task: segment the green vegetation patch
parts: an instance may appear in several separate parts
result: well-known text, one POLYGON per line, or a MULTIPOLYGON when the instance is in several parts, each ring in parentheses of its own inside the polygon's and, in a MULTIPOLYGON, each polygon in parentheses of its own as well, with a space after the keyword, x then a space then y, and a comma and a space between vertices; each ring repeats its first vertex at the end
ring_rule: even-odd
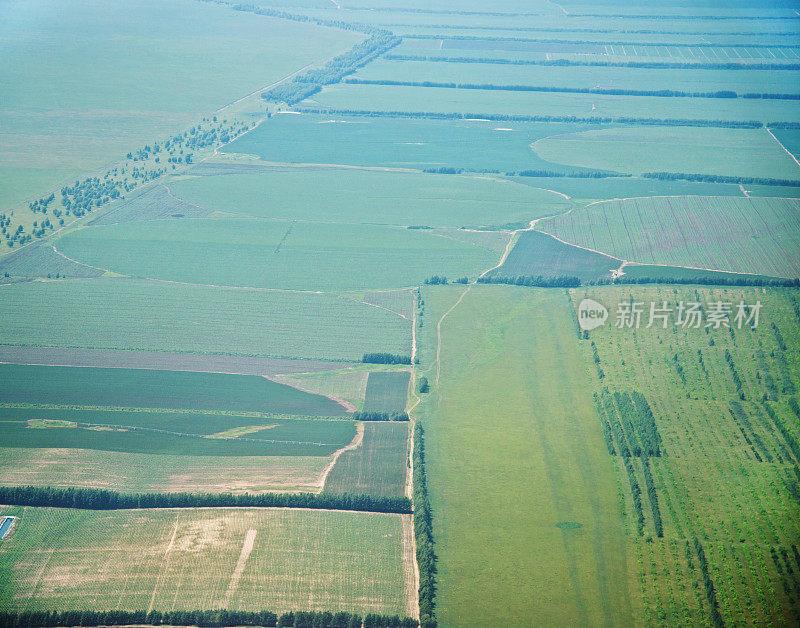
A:
POLYGON ((360 361, 365 352, 384 351, 407 355, 410 351, 410 322, 382 309, 329 295, 253 291, 197 286, 170 285, 154 282, 113 279, 18 284, 0 287, 0 338, 6 344, 160 351, 235 354, 239 355, 360 361))
POLYGON ((406 494, 406 484, 408 464, 408 422, 383 422, 366 422, 362 423, 364 431, 361 444, 354 449, 343 452, 326 478, 324 492, 337 493, 364 494, 377 497, 400 497, 406 494))
MULTIPOLYGON (((599 250, 619 258, 643 263, 693 267, 697 268, 793 278, 800 276, 800 203, 795 199, 765 198, 667 197, 617 200, 594 204, 561 216, 540 222, 538 227, 571 243, 599 250)), ((643 276, 646 270, 632 268, 633 272, 643 276)))
POLYGON ((400 372, 371 372, 368 377, 363 412, 396 413, 404 412, 406 407, 410 374, 407 370, 400 372))
POLYGON ((4 283, 9 277, 14 278, 22 277, 33 278, 37 277, 60 278, 72 277, 83 278, 100 277, 105 271, 75 262, 66 258, 55 250, 51 244, 43 241, 36 241, 8 256, 0 258, 0 283, 4 283))
POLYGON ((11 610, 107 609, 111 607, 134 609, 212 608, 218 606, 240 610, 299 610, 344 609, 353 611, 410 614, 404 587, 414 568, 404 560, 401 515, 284 509, 225 509, 114 511, 105 512, 43 508, 4 508, 4 513, 20 516, 14 535, 5 540, 0 558, 0 574, 13 585, 0 589, 0 607, 11 610))
POLYGON ((418 284, 435 268, 451 275, 472 274, 491 265, 494 253, 462 241, 437 237, 423 231, 379 226, 219 219, 173 222, 131 223, 106 227, 93 227, 73 232, 59 240, 59 246, 71 257, 128 275, 202 284, 307 290, 338 290, 399 287, 418 284))
POLYGON ((660 172, 718 175, 738 177, 763 177, 779 179, 800 180, 800 168, 769 134, 765 129, 698 128, 680 127, 632 127, 588 132, 541 139, 533 144, 533 150, 543 159, 556 163, 633 173, 660 172))
POLYGON ((62 405, 238 411, 317 416, 342 416, 346 408, 326 397, 312 394, 256 376, 114 368, 103 369, 0 364, 0 403, 48 405, 57 404, 62 405))
POLYGON ((520 276, 549 278, 560 277, 576 277, 583 281, 591 281, 608 276, 622 263, 618 259, 592 251, 585 250, 560 241, 546 234, 534 231, 524 231, 519 234, 518 240, 501 266, 488 273, 489 278, 503 278, 512 280, 520 276))

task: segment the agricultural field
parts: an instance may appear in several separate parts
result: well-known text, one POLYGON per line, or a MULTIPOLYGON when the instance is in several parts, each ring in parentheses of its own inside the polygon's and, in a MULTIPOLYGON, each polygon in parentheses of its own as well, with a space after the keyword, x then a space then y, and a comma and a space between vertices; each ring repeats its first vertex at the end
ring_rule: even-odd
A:
POLYGON ((4 344, 70 348, 78 347, 154 351, 171 351, 270 357, 359 361, 366 352, 383 351, 404 354, 410 353, 410 322, 387 311, 330 295, 275 291, 270 292, 199 286, 185 286, 160 282, 100 279, 96 280, 40 282, 0 286, 0 337, 4 344))
POLYGON ((406 371, 399 372, 370 372, 365 393, 364 412, 376 412, 393 414, 405 411, 407 403, 410 373, 406 371))
POLYGON ((305 106, 318 110, 370 111, 386 113, 401 111, 435 114, 460 114, 466 117, 497 116, 543 116, 589 118, 628 118, 735 121, 792 122, 800 118, 800 102, 791 100, 779 100, 637 96, 604 95, 580 93, 552 93, 372 85, 343 84, 332 86, 305 102, 305 106))
POLYGON ((553 278, 566 276, 577 277, 582 281, 591 281, 608 276, 621 265, 621 260, 605 254, 579 248, 558 240, 550 235, 535 231, 524 231, 519 234, 518 239, 501 265, 487 274, 486 276, 510 279, 522 276, 553 278))
POLYGON ((800 73, 796 70, 768 70, 752 71, 709 69, 691 71, 676 69, 580 66, 562 66, 555 73, 552 66, 440 62, 382 60, 372 63, 359 70, 352 78, 362 80, 400 81, 467 84, 473 85, 530 86, 555 88, 612 89, 641 91, 666 90, 694 93, 707 93, 721 91, 733 91, 739 93, 773 93, 777 94, 800 93, 800 73))
POLYGON ((613 318, 618 304, 632 300, 676 309, 680 303, 700 302, 706 310, 717 300, 734 304, 729 327, 676 326, 673 316, 664 329, 660 318, 653 327, 620 328, 611 320, 606 326, 590 331, 580 343, 587 362, 592 364, 600 421, 624 492, 629 544, 637 567, 644 623, 651 625, 697 624, 711 619, 716 625, 741 623, 790 625, 799 620, 797 602, 797 480, 800 428, 798 401, 800 355, 797 290, 717 289, 673 287, 579 289, 571 292, 574 307, 586 296, 607 305, 613 318), (750 305, 762 303, 757 325, 735 322, 739 302, 750 305), (629 414, 631 397, 639 409, 629 414))
POLYGON ((328 398, 304 392, 259 376, 175 371, 113 368, 78 368, 55 366, 14 365, 0 364, 0 404, 51 405, 186 409, 190 410, 255 412, 290 415, 341 416, 347 412, 344 407, 328 398))
POLYGON ((564 215, 537 223, 537 227, 570 243, 601 251, 622 259, 649 264, 662 264, 792 278, 800 276, 800 248, 797 199, 783 199, 709 197, 667 197, 617 200, 593 204, 564 215))
MULTIPOLYGON (((445 227, 458 227, 477 224, 506 224, 536 218, 544 211, 556 212, 564 200, 554 194, 513 184, 505 180, 482 175, 461 176, 353 169, 259 168, 256 162, 243 162, 241 168, 223 176, 203 176, 178 180, 170 185, 173 194, 191 203, 211 210, 279 221, 283 220, 312 221, 326 223, 445 227)), ((192 169, 192 173, 204 173, 205 164, 192 169)))
POLYGON ((408 465, 408 441, 409 437, 408 422, 403 421, 397 422, 379 421, 377 422, 364 422, 362 439, 358 446, 344 451, 339 457, 325 480, 324 491, 330 493, 340 493, 363 494, 375 496, 398 497, 406 494, 407 469, 408 465))
POLYGON ((87 449, 65 448, 59 443, 53 448, 25 448, 17 446, 0 448, 0 473, 4 486, 42 486, 86 488, 115 490, 126 493, 165 493, 182 492, 219 493, 318 492, 322 489, 325 471, 333 460, 331 456, 262 455, 252 456, 238 454, 233 456, 150 453, 136 453, 87 449))
POLYGON ((570 123, 500 123, 487 120, 445 120, 343 116, 337 114, 335 118, 326 115, 304 114, 277 115, 227 146, 225 152, 256 156, 266 161, 284 161, 296 163, 335 164, 405 168, 459 168, 480 170, 493 169, 512 171, 531 169, 547 169, 557 173, 568 170, 540 159, 530 148, 531 143, 544 137, 601 128, 601 126, 570 123), (473 150, 480 145, 481 151, 473 150))
POLYGON ((626 529, 618 501, 618 482, 599 429, 592 398, 592 382, 577 339, 570 301, 564 291, 481 285, 472 287, 432 287, 421 290, 429 322, 423 328, 422 346, 433 347, 422 355, 421 370, 434 388, 418 407, 426 430, 427 472, 435 518, 438 562, 437 616, 444 626, 458 626, 467 615, 475 625, 563 625, 571 623, 620 625, 634 624, 637 611, 631 572, 634 564, 626 555, 626 529), (437 320, 441 321, 439 362, 437 357, 437 320), (466 289, 461 302, 442 319, 466 289))
POLYGON ((631 127, 549 137, 536 141, 531 148, 543 159, 557 163, 639 174, 646 172, 665 172, 716 175, 739 177, 760 177, 800 181, 800 167, 764 129, 745 129, 642 127, 631 127), (655 145, 659 146, 657 152, 649 149, 655 145))
POLYGON ((0 547, 0 571, 11 576, 11 585, 0 588, 0 608, 38 610, 63 608, 182 609, 181 599, 193 599, 198 607, 280 611, 336 609, 406 615, 411 612, 408 576, 414 571, 405 561, 404 516, 346 512, 285 509, 197 509, 122 511, 105 512, 40 508, 4 508, 2 512, 20 517, 13 534, 0 547), (138 556, 133 569, 128 558, 138 556))
POLYGON ((43 193, 121 158, 128 152, 165 135, 183 131, 200 118, 311 63, 319 62, 346 50, 364 37, 360 33, 319 27, 230 10, 210 3, 197 3, 190 0, 115 2, 108 3, 95 0, 70 0, 68 5, 52 0, 4 2, 0 27, 0 49, 5 62, 0 73, 0 82, 6 87, 0 113, 0 191, 0 210, 4 210, 33 195, 43 193), (213 57, 215 72, 208 72, 208 59, 213 57))

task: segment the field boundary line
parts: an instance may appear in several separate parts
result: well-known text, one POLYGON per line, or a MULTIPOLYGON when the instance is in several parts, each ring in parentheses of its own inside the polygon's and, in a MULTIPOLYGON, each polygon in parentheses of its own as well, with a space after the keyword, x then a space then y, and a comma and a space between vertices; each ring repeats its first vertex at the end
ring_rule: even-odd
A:
POLYGON ((224 599, 223 608, 228 608, 232 597, 238 588, 239 582, 246 566, 247 561, 253 549, 255 540, 257 533, 257 529, 249 529, 246 534, 240 554, 230 580, 226 594, 224 599))
MULTIPOLYGON (((343 399, 330 395, 313 391, 295 384, 281 381, 272 376, 264 375, 260 375, 269 381, 288 386, 309 394, 321 396, 329 399, 344 407, 349 412, 355 412, 357 408, 354 404, 343 399)), ((290 379, 292 375, 286 375, 286 377, 290 379)))
POLYGON ((322 61, 314 61, 290 74, 285 76, 277 81, 263 87, 261 87, 246 95, 219 108, 212 113, 219 113, 230 107, 239 103, 261 92, 269 89, 283 83, 293 77, 314 65, 322 61))
POLYGON ((364 426, 363 422, 358 422, 356 430, 356 434, 354 438, 349 444, 333 453, 332 459, 328 464, 321 475, 319 481, 319 485, 320 493, 324 491, 326 481, 330 473, 341 455, 347 451, 351 451, 362 445, 364 433, 364 426))
POLYGON ((793 160, 800 167, 800 161, 796 158, 794 154, 789 151, 778 139, 769 128, 765 126, 764 128, 775 141, 793 160))
POLYGON ((176 512, 176 518, 172 534, 162 559, 163 569, 159 569, 159 575, 155 584, 147 612, 150 613, 153 609, 157 592, 163 575, 166 571, 167 567, 167 562, 168 556, 174 546, 174 542, 177 534, 180 512, 176 512))
POLYGON ((74 259, 67 256, 57 249, 54 243, 51 246, 54 252, 58 255, 69 261, 82 266, 104 272, 104 273, 115 272, 104 268, 98 267, 84 263, 74 259))

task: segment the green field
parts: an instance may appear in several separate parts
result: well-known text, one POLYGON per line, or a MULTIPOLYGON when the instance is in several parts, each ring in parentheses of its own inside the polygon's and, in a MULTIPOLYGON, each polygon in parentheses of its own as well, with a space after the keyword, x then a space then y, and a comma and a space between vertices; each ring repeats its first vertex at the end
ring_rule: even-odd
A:
POLYGON ((623 117, 715 120, 732 121, 794 122, 800 115, 800 101, 703 98, 668 98, 649 96, 627 96, 561 93, 515 92, 500 92, 493 90, 465 90, 442 88, 408 87, 364 85, 332 85, 305 104, 323 108, 387 112, 400 111, 443 113, 501 115, 575 116, 580 118, 601 117, 623 117))
MULTIPOLYGON (((564 200, 554 194, 513 184, 505 180, 476 175, 460 176, 347 169, 269 169, 241 162, 240 172, 231 165, 232 174, 181 179, 169 185, 174 195, 208 209, 268 219, 407 226, 458 227, 479 224, 503 224, 522 221, 557 212, 564 200)), ((203 165, 191 172, 204 173, 203 165)))
POLYGON ((611 272, 620 266, 621 261, 615 258, 591 251, 584 250, 559 241, 549 235, 533 231, 525 231, 520 233, 516 242, 501 266, 488 273, 487 277, 512 278, 526 276, 551 278, 564 276, 577 277, 582 281, 591 281, 610 276, 611 272))
POLYGON ((67 4, 53 0, 5 1, 0 22, 0 53, 5 61, 0 72, 0 81, 5 87, 0 113, 0 208, 4 208, 122 158, 126 153, 163 136, 185 130, 200 117, 314 62, 319 62, 344 51, 364 37, 360 33, 318 27, 231 10, 214 4, 177 0, 162 2, 155 0, 101 2, 97 0, 72 0, 67 4), (209 72, 209 59, 213 59, 214 71, 209 72))
POLYGON ((410 373, 404 372, 370 372, 367 382, 364 405, 364 412, 378 412, 393 413, 406 411, 410 373))
POLYGON ((0 471, 3 486, 46 486, 108 489, 129 493, 199 492, 204 493, 316 492, 321 490, 323 473, 330 461, 330 456, 261 455, 255 456, 240 455, 232 456, 208 455, 199 456, 125 452, 70 448, 58 444, 53 448, 24 448, 16 446, 0 448, 0 471))
POLYGON ((800 180, 800 167, 770 136, 764 129, 747 130, 743 129, 642 127, 635 127, 550 137, 535 142, 532 149, 543 159, 557 163, 627 172, 637 174, 648 172, 671 172, 720 175, 739 177, 766 177, 778 179, 800 180), (659 150, 651 150, 656 145, 659 150))
POLYGON ((557 123, 515 123, 472 120, 442 120, 341 116, 334 117, 308 114, 296 115, 277 115, 227 146, 225 152, 257 156, 266 161, 413 168, 435 168, 446 167, 482 170, 493 169, 512 171, 531 169, 545 169, 556 172, 572 171, 544 161, 529 149, 531 143, 544 137, 601 128, 597 125, 557 123))
POLYGON ((438 618, 444 626, 479 625, 625 625, 635 623, 631 558, 626 555, 626 531, 618 500, 619 486, 594 413, 590 373, 579 348, 569 301, 564 291, 476 285, 471 288, 432 288, 422 290, 426 306, 423 346, 434 347, 423 354, 422 369, 434 387, 419 407, 426 433, 427 471, 435 522, 438 563, 438 618), (441 372, 437 386, 436 324, 464 290, 470 290, 441 323, 441 372), (582 525, 572 529, 569 521, 582 525))
POLYGON ((363 422, 363 440, 357 448, 343 452, 325 480, 324 491, 330 493, 344 493, 399 497, 406 494, 407 469, 408 465, 408 422, 381 422, 363 422))
POLYGON ((171 351, 359 361, 365 352, 379 351, 407 354, 410 350, 410 325, 408 321, 390 312, 334 296, 288 292, 269 292, 168 284, 160 282, 102 279, 94 280, 26 283, 0 287, 0 337, 5 344, 75 348, 80 347, 156 351, 171 351))
POLYGON ((87 264, 130 276, 200 284, 317 291, 394 288, 418 284, 435 272, 448 275, 470 275, 492 265, 495 253, 463 242, 434 236, 420 230, 368 225, 323 224, 294 221, 271 221, 246 219, 162 221, 91 227, 75 231, 58 240, 58 248, 66 255, 87 264))
POLYGON ((38 241, 20 249, 12 255, 0 258, 0 282, 5 283, 6 276, 13 278, 28 278, 37 277, 60 278, 92 278, 102 276, 105 271, 72 261, 55 252, 57 251, 45 241, 38 241))
POLYGON ((643 91, 652 90, 669 90, 693 93, 705 93, 719 91, 734 91, 738 93, 800 93, 800 72, 781 70, 746 71, 730 70, 700 70, 637 68, 574 66, 559 67, 556 71, 550 66, 382 60, 367 65, 353 76, 357 79, 469 84, 478 85, 518 85, 561 88, 602 89, 613 89, 643 91))
MULTIPOLYGON (((161 412, 104 410, 1 407, 0 412, 0 447, 39 448, 47 449, 64 448, 151 454, 202 456, 327 456, 351 442, 355 434, 355 423, 347 420, 290 420, 271 417, 226 413, 161 412)), ((129 385, 142 389, 134 377, 129 385)))
POLYGON ((0 403, 8 404, 94 406, 142 408, 159 408, 250 412, 318 416, 340 416, 345 414, 345 408, 324 396, 313 395, 259 376, 215 373, 113 368, 80 368, 0 364, 0 403))
POLYGON ((411 572, 405 560, 402 516, 288 509, 228 509, 111 511, 105 512, 40 508, 7 508, 3 511, 21 517, 12 536, 0 545, 0 570, 7 585, 0 588, 0 606, 3 610, 88 609, 183 609, 185 599, 200 608, 223 608, 249 610, 325 610, 332 609, 410 615, 407 575, 411 572))
POLYGON ((793 199, 706 197, 667 197, 617 200, 594 204, 559 217, 539 222, 536 227, 571 243, 602 251, 619 258, 643 263, 674 265, 794 278, 800 276, 800 240, 798 236, 798 201, 793 199))
POLYGON ((697 625, 718 614, 725 625, 793 625, 799 620, 795 594, 799 562, 796 554, 798 509, 797 472, 800 453, 800 411, 796 397, 800 386, 800 334, 797 290, 717 289, 686 287, 623 287, 573 290, 574 305, 587 296, 608 306, 612 319, 605 327, 591 331, 581 343, 587 362, 596 362, 594 384, 599 398, 608 401, 612 392, 640 392, 652 408, 661 442, 661 455, 625 457, 617 436, 626 428, 608 436, 625 499, 626 516, 642 602, 641 623, 648 625, 697 625), (679 303, 700 302, 706 310, 717 300, 734 304, 729 328, 697 328, 674 325, 674 313, 665 330, 660 321, 648 329, 646 313, 639 330, 613 326, 617 304, 632 300, 676 309, 679 303), (763 304, 757 329, 734 323, 739 302, 763 304), (716 604, 704 585, 697 543, 705 555, 716 604), (633 500, 629 474, 642 490, 639 505, 633 500), (646 466, 655 492, 647 490, 646 466), (623 457, 631 464, 628 472, 623 457))

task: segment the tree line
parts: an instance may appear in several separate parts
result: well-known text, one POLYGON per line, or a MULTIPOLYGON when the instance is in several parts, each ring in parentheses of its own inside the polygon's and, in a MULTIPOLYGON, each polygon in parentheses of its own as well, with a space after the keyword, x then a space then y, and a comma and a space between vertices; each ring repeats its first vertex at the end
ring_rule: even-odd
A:
POLYGON ((542 275, 534 276, 524 275, 513 277, 491 276, 485 276, 477 278, 477 283, 488 284, 501 284, 536 287, 577 287, 581 285, 581 280, 575 276, 558 276, 546 277, 542 275))
POLYGON ((416 628, 420 622, 410 617, 389 616, 371 613, 362 618, 359 614, 343 611, 336 612, 324 611, 301 611, 287 612, 280 615, 268 610, 253 612, 224 609, 220 610, 128 611, 121 610, 99 611, 91 610, 0 612, 0 628, 45 628, 143 625, 148 626, 196 626, 201 628, 250 626, 272 628, 416 628))
POLYGON ((318 92, 323 86, 340 82, 343 77, 353 72, 387 50, 399 44, 401 40, 388 31, 378 31, 369 38, 357 44, 347 52, 328 61, 322 68, 309 70, 303 74, 294 78, 292 82, 284 83, 262 93, 261 97, 267 101, 282 102, 291 105, 301 101, 318 92))
POLYGON ((437 622, 435 616, 435 611, 437 559, 434 549, 431 508, 428 493, 425 465, 424 431, 420 423, 415 423, 413 433, 413 484, 414 524, 416 547, 416 555, 419 572, 419 589, 418 593, 420 617, 420 627, 425 628, 436 628, 437 622))
POLYGON ((397 86, 475 90, 563 93, 660 97, 705 98, 714 98, 735 99, 739 98, 754 99, 800 100, 800 94, 778 93, 748 93, 740 94, 731 90, 720 90, 708 92, 691 92, 667 89, 651 90, 638 90, 614 88, 588 87, 540 86, 513 84, 487 84, 425 81, 407 81, 384 79, 365 79, 351 78, 343 82, 350 84, 397 86))
POLYGON ((105 489, 83 488, 66 488, 31 486, 0 487, 0 503, 8 505, 106 510, 150 508, 246 507, 273 507, 340 510, 407 514, 411 514, 411 501, 406 497, 382 497, 350 494, 276 493, 251 494, 211 493, 143 493, 127 494, 105 489))
MULTIPOLYGON (((648 172, 640 175, 645 178, 664 180, 683 180, 699 182, 737 184, 744 184, 774 186, 789 186, 796 187, 800 186, 800 180, 792 180, 762 177, 738 177, 722 175, 683 173, 657 172, 648 172)), ((775 126, 777 125, 771 124, 767 126, 775 126)))
POLYGON ((362 363, 383 364, 396 364, 411 365, 411 357, 406 355, 401 355, 389 353, 374 352, 364 354, 362 358, 362 363))
POLYGON ((409 415, 405 412, 395 412, 391 413, 387 412, 371 412, 357 411, 352 414, 351 419, 358 421, 409 421, 409 415))
POLYGON ((517 59, 497 58, 422 56, 395 54, 386 54, 382 59, 398 61, 414 61, 456 63, 469 63, 532 66, 553 66, 557 67, 576 66, 658 69, 727 70, 800 70, 800 63, 774 63, 770 62, 754 64, 729 62, 693 63, 670 61, 625 61, 621 62, 601 61, 585 61, 565 59, 517 59))
POLYGON ((585 282, 589 285, 606 285, 619 284, 623 285, 634 284, 689 284, 719 286, 744 286, 767 287, 786 287, 795 288, 800 287, 800 279, 768 278, 739 276, 725 277, 726 273, 720 272, 716 275, 700 276, 693 277, 689 276, 679 277, 632 277, 625 275, 615 278, 601 278, 592 282, 585 282))
POLYGON ((491 121, 526 122, 556 122, 598 124, 631 124, 651 126, 679 126, 747 129, 756 129, 764 127, 794 129, 800 128, 800 123, 790 122, 763 122, 755 120, 744 121, 737 120, 683 119, 645 118, 624 116, 614 117, 604 117, 596 116, 582 117, 569 115, 563 116, 539 115, 495 114, 489 113, 427 112, 395 110, 391 111, 364 110, 358 109, 302 106, 294 109, 299 112, 332 115, 345 115, 369 117, 383 117, 444 120, 479 119, 491 121))

